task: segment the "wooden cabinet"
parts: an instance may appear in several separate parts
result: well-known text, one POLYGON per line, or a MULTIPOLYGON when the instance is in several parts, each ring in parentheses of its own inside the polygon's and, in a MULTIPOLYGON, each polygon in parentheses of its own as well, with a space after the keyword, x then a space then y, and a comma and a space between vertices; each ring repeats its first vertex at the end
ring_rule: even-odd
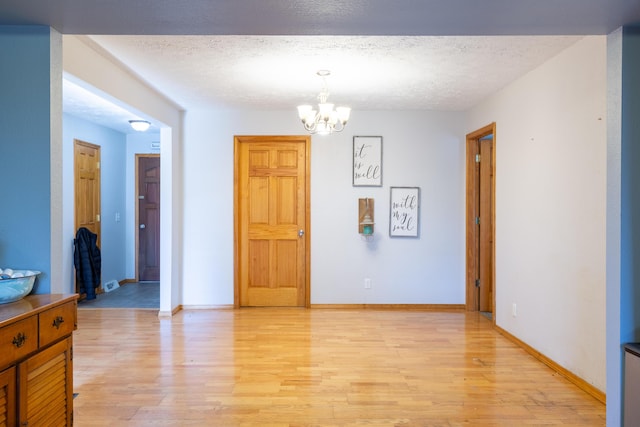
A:
POLYGON ((12 426, 16 423, 15 413, 16 415, 16 396, 15 392, 16 388, 16 384, 15 367, 10 367, 0 373, 0 426, 12 426))
POLYGON ((63 426, 68 426, 72 424, 72 401, 73 397, 72 384, 71 338, 67 338, 39 352, 18 365, 18 382, 19 386, 18 405, 19 422, 21 426, 38 426, 42 425, 63 426))
POLYGON ((77 295, 32 295, 11 304, 0 305, 0 426, 73 426, 73 379, 72 356, 72 333, 77 324, 77 295))

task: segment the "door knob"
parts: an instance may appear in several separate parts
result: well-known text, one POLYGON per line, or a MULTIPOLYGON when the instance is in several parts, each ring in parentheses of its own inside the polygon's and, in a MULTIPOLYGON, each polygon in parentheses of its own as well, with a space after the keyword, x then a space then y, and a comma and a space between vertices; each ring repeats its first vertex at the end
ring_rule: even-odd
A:
POLYGON ((304 230, 300 229, 298 232, 298 236, 301 237, 303 237, 305 233, 304 230))
POLYGON ((141 229, 145 229, 146 228, 145 224, 140 224, 139 227, 141 229))

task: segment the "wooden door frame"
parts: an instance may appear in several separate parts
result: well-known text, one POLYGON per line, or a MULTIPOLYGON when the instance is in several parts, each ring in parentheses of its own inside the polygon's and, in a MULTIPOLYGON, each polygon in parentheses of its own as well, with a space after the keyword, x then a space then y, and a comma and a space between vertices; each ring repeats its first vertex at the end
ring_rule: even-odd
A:
MULTIPOLYGON (((140 192, 139 183, 139 158, 159 158, 161 154, 139 153, 135 154, 134 166, 135 196, 134 194, 135 199, 134 203, 135 207, 135 254, 134 258, 135 268, 135 282, 139 281, 139 209, 139 196, 140 192)), ((161 187, 162 183, 161 181, 160 185, 161 187)))
POLYGON ((496 319, 495 288, 495 195, 496 169, 496 124, 494 122, 484 127, 466 135, 466 254, 466 311, 477 311, 477 295, 475 281, 476 277, 477 259, 475 245, 479 232, 476 222, 474 204, 476 199, 478 188, 475 170, 475 151, 472 144, 476 141, 488 135, 493 135, 492 165, 493 179, 491 185, 491 237, 492 241, 491 278, 492 299, 491 303, 492 311, 492 320, 494 324, 496 319))
POLYGON ((310 309, 310 241, 311 237, 310 206, 311 195, 310 190, 310 180, 311 176, 310 171, 311 138, 309 135, 297 136, 273 136, 269 135, 261 136, 237 136, 234 136, 234 308, 240 308, 240 248, 239 241, 241 222, 241 218, 239 218, 240 206, 240 178, 239 174, 240 148, 238 144, 256 142, 260 142, 262 138, 267 137, 284 141, 298 140, 303 139, 305 142, 305 190, 306 194, 305 207, 305 233, 303 237, 305 240, 305 307, 310 309))

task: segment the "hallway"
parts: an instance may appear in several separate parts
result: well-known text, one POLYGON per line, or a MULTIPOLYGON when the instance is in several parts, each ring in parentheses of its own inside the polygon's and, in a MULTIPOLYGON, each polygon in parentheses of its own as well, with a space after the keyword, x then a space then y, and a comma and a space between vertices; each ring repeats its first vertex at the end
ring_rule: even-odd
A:
POLYGON ((96 299, 79 301, 78 306, 79 309, 101 308, 125 308, 148 309, 154 309, 159 310, 159 282, 137 282, 133 283, 125 283, 113 291, 96 295, 96 299))

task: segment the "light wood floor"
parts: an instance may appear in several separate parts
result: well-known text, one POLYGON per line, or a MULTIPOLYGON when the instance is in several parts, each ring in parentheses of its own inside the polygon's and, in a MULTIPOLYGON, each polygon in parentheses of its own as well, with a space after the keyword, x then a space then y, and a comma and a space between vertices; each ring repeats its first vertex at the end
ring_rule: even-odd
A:
POLYGON ((493 330, 490 321, 478 314, 459 312, 323 309, 262 309, 181 311, 171 319, 158 319, 156 310, 94 309, 79 311, 78 329, 74 334, 74 390, 80 395, 74 400, 75 426, 423 426, 523 426, 540 425, 605 426, 605 406, 536 360, 493 330))

